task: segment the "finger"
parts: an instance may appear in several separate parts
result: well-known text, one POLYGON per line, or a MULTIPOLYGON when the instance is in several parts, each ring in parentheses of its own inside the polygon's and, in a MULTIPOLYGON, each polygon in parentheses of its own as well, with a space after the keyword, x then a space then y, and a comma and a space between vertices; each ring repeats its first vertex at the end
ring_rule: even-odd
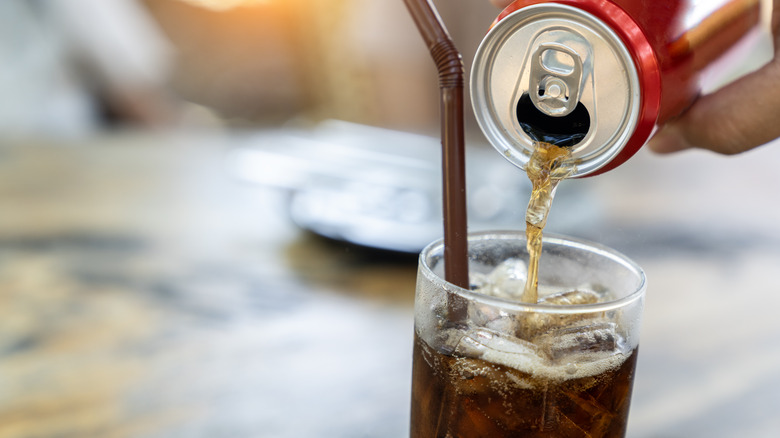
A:
POLYGON ((766 143, 780 136, 780 62, 776 59, 759 70, 711 94, 702 97, 678 119, 665 128, 650 145, 651 150, 663 153, 667 153, 689 148, 702 148, 725 154, 734 154, 748 150, 766 143))
POLYGON ((681 151, 692 147, 686 140, 674 124, 667 124, 663 129, 653 136, 647 144, 647 148, 652 151, 659 154, 666 154, 681 151))

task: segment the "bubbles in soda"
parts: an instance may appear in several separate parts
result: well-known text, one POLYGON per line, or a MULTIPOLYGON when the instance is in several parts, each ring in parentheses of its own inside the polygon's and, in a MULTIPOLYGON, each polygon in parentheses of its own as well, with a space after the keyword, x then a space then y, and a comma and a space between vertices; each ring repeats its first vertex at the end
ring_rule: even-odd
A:
MULTIPOLYGON (((528 340, 488 327, 503 317, 497 315, 492 319, 484 317, 485 327, 452 327, 446 335, 428 342, 415 335, 411 434, 412 438, 449 437, 622 437, 625 432, 637 350, 626 350, 625 343, 613 323, 596 319, 578 321, 578 325, 534 331, 528 340)), ((511 322, 503 316, 505 324, 511 322)))
MULTIPOLYGON (((415 335, 413 397, 411 434, 412 438, 451 437, 622 437, 625 433, 637 349, 630 349, 616 324, 602 313, 583 314, 549 313, 508 313, 474 300, 469 305, 467 322, 440 328, 440 334, 431 340, 415 335)), ((518 259, 508 259, 487 274, 476 274, 481 285, 477 292, 503 298, 517 293, 518 286, 515 282, 525 277, 525 263, 518 259), (514 292, 500 290, 508 285, 514 292)), ((610 299, 605 294, 587 289, 548 293, 538 301, 547 306, 591 304, 610 299)))

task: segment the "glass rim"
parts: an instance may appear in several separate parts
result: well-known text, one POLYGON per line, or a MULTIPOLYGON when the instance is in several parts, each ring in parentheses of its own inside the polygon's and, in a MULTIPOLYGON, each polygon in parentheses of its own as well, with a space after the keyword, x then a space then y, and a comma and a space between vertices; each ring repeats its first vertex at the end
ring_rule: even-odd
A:
MULTIPOLYGON (((552 233, 543 233, 543 244, 557 244, 582 249, 607 258, 625 267, 636 275, 639 280, 637 287, 625 296, 617 299, 605 302, 592 304, 559 305, 532 303, 525 303, 514 300, 486 295, 460 287, 435 274, 427 262, 428 255, 438 251, 443 256, 444 243, 442 238, 427 245, 421 252, 419 256, 419 266, 423 274, 433 283, 447 291, 467 299, 495 307, 518 312, 529 312, 559 314, 575 314, 601 312, 622 308, 644 296, 647 284, 647 280, 643 269, 630 258, 618 251, 606 246, 583 239, 552 233)), ((468 233, 467 238, 469 242, 482 240, 501 239, 526 240, 525 231, 480 231, 468 233)))

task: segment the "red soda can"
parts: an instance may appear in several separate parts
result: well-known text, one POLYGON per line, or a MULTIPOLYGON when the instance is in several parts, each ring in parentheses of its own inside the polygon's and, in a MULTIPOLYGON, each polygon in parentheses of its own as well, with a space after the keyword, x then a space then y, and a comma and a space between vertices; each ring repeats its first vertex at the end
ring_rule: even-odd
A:
POLYGON ((577 167, 575 176, 596 175, 615 168, 631 157, 647 142, 658 127, 687 108, 700 92, 700 76, 724 53, 761 24, 761 0, 527 0, 517 0, 500 13, 477 50, 471 73, 471 98, 477 120, 488 141, 510 161, 522 168, 529 159, 535 141, 545 141, 570 148, 577 167))

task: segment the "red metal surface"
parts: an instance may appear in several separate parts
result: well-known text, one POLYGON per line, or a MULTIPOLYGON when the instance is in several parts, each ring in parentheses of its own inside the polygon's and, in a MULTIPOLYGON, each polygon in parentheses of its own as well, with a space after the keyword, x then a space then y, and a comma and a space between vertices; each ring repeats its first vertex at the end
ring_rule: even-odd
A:
POLYGON ((620 153, 608 164, 591 175, 599 174, 615 168, 632 156, 648 141, 658 126, 683 112, 700 94, 700 77, 715 60, 733 46, 760 22, 760 0, 709 0, 705 1, 677 0, 557 0, 552 2, 543 0, 517 0, 499 14, 496 23, 519 8, 542 3, 558 3, 578 8, 595 16, 607 24, 621 38, 633 57, 639 75, 641 103, 639 121, 629 141, 620 153))

